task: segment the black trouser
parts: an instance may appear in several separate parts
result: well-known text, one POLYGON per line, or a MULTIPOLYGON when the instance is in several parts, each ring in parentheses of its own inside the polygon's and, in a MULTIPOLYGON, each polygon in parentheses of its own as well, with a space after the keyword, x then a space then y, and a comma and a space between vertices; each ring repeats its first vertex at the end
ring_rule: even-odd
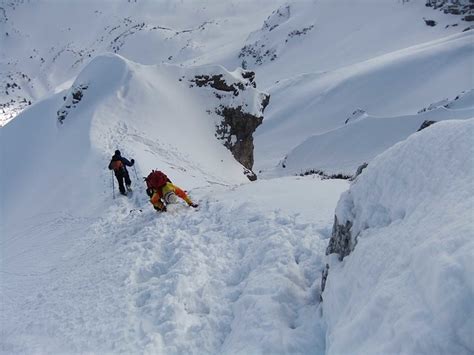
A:
POLYGON ((119 187, 119 189, 121 193, 125 193, 124 180, 126 185, 131 185, 131 181, 127 170, 125 170, 121 171, 115 172, 115 175, 117 179, 119 187))

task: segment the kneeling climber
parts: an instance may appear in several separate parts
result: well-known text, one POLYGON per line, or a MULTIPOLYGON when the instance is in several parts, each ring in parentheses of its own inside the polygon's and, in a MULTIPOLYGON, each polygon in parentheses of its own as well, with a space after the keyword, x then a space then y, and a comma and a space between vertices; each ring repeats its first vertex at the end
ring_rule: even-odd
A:
POLYGON ((185 192, 180 188, 172 183, 166 175, 162 172, 154 169, 145 179, 147 186, 146 194, 150 197, 150 201, 155 209, 160 212, 165 212, 167 204, 173 204, 177 203, 177 197, 179 197, 185 201, 190 207, 196 208, 198 205, 192 202, 185 192))

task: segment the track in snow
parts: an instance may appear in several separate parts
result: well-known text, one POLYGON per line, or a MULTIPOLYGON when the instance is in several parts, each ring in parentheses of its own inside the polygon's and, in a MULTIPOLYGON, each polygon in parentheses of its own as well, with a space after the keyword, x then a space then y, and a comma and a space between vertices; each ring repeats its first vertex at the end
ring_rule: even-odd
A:
POLYGON ((183 206, 173 206, 167 214, 158 214, 149 206, 139 206, 143 212, 136 209, 140 197, 116 199, 116 204, 99 219, 90 224, 77 235, 77 243, 55 268, 46 273, 23 302, 11 302, 6 308, 6 319, 14 319, 8 325, 4 323, 2 351, 42 351, 47 352, 70 351, 172 353, 196 353, 257 352, 282 353, 324 350, 324 337, 318 314, 319 284, 326 242, 320 235, 321 223, 307 223, 298 216, 271 206, 266 207, 240 198, 248 192, 238 188, 233 191, 223 191, 217 200, 208 196, 197 211, 183 206))

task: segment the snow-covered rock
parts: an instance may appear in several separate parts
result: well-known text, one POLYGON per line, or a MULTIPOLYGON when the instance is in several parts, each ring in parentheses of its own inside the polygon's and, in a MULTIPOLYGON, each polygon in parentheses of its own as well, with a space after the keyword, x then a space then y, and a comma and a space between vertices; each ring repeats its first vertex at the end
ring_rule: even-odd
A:
POLYGON ((474 309, 472 302, 474 291, 472 256, 474 252, 474 231, 472 221, 474 206, 474 186, 472 182, 474 171, 474 148, 472 140, 474 133, 474 119, 439 122, 409 137, 375 158, 356 180, 347 192, 343 193, 336 209, 336 222, 328 251, 345 257, 342 263, 335 260, 331 263, 324 293, 324 313, 328 328, 327 354, 336 354, 348 352, 355 354, 396 353, 446 353, 469 354, 474 350, 472 336, 474 309))
POLYGON ((472 2, 469 0, 426 0, 426 7, 432 7, 433 9, 442 11, 446 14, 459 15, 464 15, 461 20, 468 21, 474 21, 474 11, 472 7, 472 2))
POLYGON ((207 101, 215 101, 213 112, 223 119, 217 124, 216 135, 242 165, 248 169, 246 175, 252 180, 256 180, 256 175, 251 171, 254 161, 254 153, 253 134, 255 130, 263 121, 263 113, 270 100, 270 95, 256 92, 255 72, 238 69, 231 74, 221 67, 206 67, 196 71, 199 72, 189 79, 193 86, 207 89, 213 95, 207 95, 207 101))

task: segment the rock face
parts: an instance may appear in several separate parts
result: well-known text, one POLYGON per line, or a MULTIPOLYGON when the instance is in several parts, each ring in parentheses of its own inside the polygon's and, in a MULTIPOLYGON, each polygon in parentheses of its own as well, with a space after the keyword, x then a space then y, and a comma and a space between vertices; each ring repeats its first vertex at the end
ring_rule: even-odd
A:
MULTIPOLYGON (((245 86, 242 82, 230 83, 230 84, 225 81, 223 74, 216 74, 214 75, 201 75, 195 76, 194 80, 191 80, 199 87, 203 87, 208 86, 217 90, 217 91, 232 92, 235 96, 239 96, 239 90, 245 90, 245 86)), ((249 79, 249 81, 252 85, 255 89, 256 86, 254 82, 255 74, 254 72, 246 72, 245 77, 249 79)))
POLYGON ((274 11, 264 22, 260 29, 250 34, 245 45, 240 49, 239 57, 242 61, 242 68, 248 68, 255 67, 278 59, 281 54, 288 45, 297 41, 300 41, 312 31, 316 28, 313 23, 299 23, 291 21, 292 9, 290 5, 285 4, 274 11))
POLYGON ((218 137, 221 137, 225 145, 232 153, 236 159, 245 167, 250 170, 252 169, 254 162, 253 152, 254 148, 253 139, 253 133, 256 129, 263 121, 263 117, 256 117, 242 111, 242 107, 232 108, 224 107, 218 113, 224 118, 220 126, 218 126, 216 132, 218 137), (231 137, 237 137, 234 139, 231 137))
POLYGON ((417 131, 417 132, 422 130, 437 122, 438 121, 426 120, 425 120, 417 131))
MULTIPOLYGON (((343 221, 339 220, 336 212, 330 240, 326 251, 326 255, 337 253, 340 261, 342 261, 344 257, 350 254, 353 250, 357 243, 357 235, 352 236, 352 230, 353 223, 351 219, 347 218, 348 212, 341 214, 346 216, 343 221)), ((349 179, 352 181, 356 180, 368 166, 366 162, 359 166, 354 176, 349 179)), ((353 208, 352 204, 351 204, 344 209, 350 212, 353 208)), ((326 270, 326 278, 327 274, 328 270, 326 270)))
POLYGON ((338 220, 337 216, 335 216, 331 237, 328 246, 326 250, 326 255, 330 254, 335 253, 339 255, 339 260, 342 261, 345 256, 349 255, 354 248, 356 244, 356 238, 352 238, 351 232, 352 222, 347 220, 345 224, 341 224, 338 220))
POLYGON ((435 9, 442 11, 446 14, 459 15, 465 15, 461 20, 468 21, 474 21, 474 2, 471 0, 426 0, 426 6, 435 9))
POLYGON ((57 116, 58 122, 62 124, 72 109, 75 109, 84 96, 84 92, 88 89, 88 84, 79 84, 78 86, 73 86, 67 96, 63 98, 65 102, 61 108, 57 112, 57 116))
POLYGON ((357 169, 355 175, 349 180, 353 180, 352 181, 356 179, 368 165, 367 161, 366 163, 365 161, 364 163, 360 165, 357 169))
POLYGON ((426 25, 432 27, 436 26, 437 22, 436 24, 436 21, 428 19, 424 19, 426 25))
POLYGON ((353 121, 358 120, 358 119, 367 117, 367 114, 365 110, 359 108, 352 112, 352 114, 345 120, 345 124, 346 124, 353 121))
MULTIPOLYGON (((270 96, 266 94, 256 91, 255 74, 253 71, 240 70, 230 73, 221 68, 222 73, 204 74, 199 74, 190 79, 191 87, 196 87, 206 89, 212 93, 213 100, 216 102, 213 111, 219 118, 216 123, 216 131, 215 135, 232 153, 236 160, 242 164, 246 169, 244 173, 251 181, 256 180, 256 175, 252 171, 254 160, 253 153, 254 147, 253 138, 253 134, 256 129, 263 121, 263 113, 269 102, 270 96)), ((211 109, 207 113, 212 114, 211 109)))
POLYGON ((320 302, 323 302, 323 298, 322 295, 325 289, 327 279, 329 271, 329 264, 326 264, 325 268, 321 271, 321 283, 320 287, 321 291, 320 296, 320 302))

